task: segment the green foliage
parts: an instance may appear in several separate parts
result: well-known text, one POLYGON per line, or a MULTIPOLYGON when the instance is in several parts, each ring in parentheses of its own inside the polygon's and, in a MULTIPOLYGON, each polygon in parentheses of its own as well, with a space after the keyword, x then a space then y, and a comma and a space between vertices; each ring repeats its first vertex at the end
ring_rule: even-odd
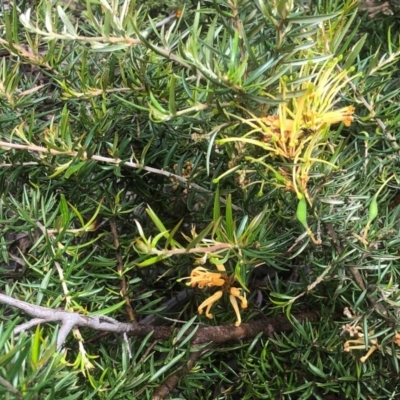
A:
MULTIPOLYGON (((55 352, 55 347, 48 330, 45 338, 43 334, 43 328, 39 325, 29 338, 27 334, 21 334, 17 339, 12 333, 13 329, 21 320, 15 312, 13 321, 10 316, 9 322, 0 324, 0 346, 1 350, 0 365, 2 376, 7 378, 8 381, 13 383, 14 387, 18 388, 23 397, 14 396, 15 398, 32 399, 54 399, 59 398, 78 399, 84 391, 79 389, 77 375, 69 370, 62 355, 55 352)), ((0 386, 0 392, 3 398, 12 398, 9 389, 2 383, 0 386)))
MULTIPOLYGON (((26 399, 93 398, 108 399, 147 398, 197 350, 186 335, 200 323, 214 325, 234 322, 235 315, 224 297, 213 308, 213 321, 197 315, 197 308, 212 292, 193 289, 176 307, 166 308, 165 301, 186 292, 183 279, 189 277, 196 264, 211 270, 224 264, 227 276, 246 292, 249 308, 240 311, 243 322, 286 314, 293 325, 293 331, 262 336, 240 343, 230 342, 207 351, 173 389, 170 398, 242 398, 323 399, 326 394, 338 394, 347 399, 386 399, 400 396, 398 380, 400 351, 394 339, 399 328, 399 165, 399 41, 397 16, 376 15, 373 21, 359 11, 357 1, 208 1, 153 4, 133 1, 37 2, 28 9, 28 2, 15 0, 0 9, 0 167, 1 291, 32 304, 128 321, 126 297, 139 321, 151 317, 177 328, 168 341, 99 335, 86 329, 68 335, 65 354, 54 350, 58 326, 47 322, 17 335, 13 327, 30 319, 16 308, 0 307, 0 376, 26 399), (299 324, 295 314, 315 310, 321 317, 320 322, 299 324), (379 348, 362 363, 359 359, 378 343, 379 348), (184 10, 180 18, 165 16, 177 9, 184 10), (357 344, 347 343, 355 331, 357 344)), ((0 380, 0 393, 11 400, 12 394, 0 380)))

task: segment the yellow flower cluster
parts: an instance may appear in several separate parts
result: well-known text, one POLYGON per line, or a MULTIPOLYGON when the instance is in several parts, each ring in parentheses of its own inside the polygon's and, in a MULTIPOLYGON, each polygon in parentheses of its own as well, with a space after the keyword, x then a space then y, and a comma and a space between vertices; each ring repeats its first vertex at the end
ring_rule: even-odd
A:
MULTIPOLYGON (((355 326, 350 324, 346 324, 343 328, 343 332, 347 332, 350 337, 355 337, 355 339, 348 340, 344 343, 343 348, 345 352, 349 352, 353 350, 365 350, 367 347, 366 339, 362 331, 362 326, 355 326)), ((368 337, 368 350, 366 354, 360 358, 360 362, 364 363, 370 356, 375 350, 381 350, 386 353, 391 354, 391 349, 386 346, 382 349, 378 342, 377 338, 368 337)), ((393 342, 398 346, 400 346, 400 333, 396 332, 395 333, 393 338, 393 342)), ((373 337, 374 330, 367 333, 373 337)), ((397 354, 396 356, 398 359, 399 357, 397 354)))
POLYGON ((222 296, 224 292, 228 292, 229 294, 230 301, 237 317, 237 321, 235 322, 235 326, 240 326, 241 322, 241 317, 238 302, 239 299, 241 308, 244 309, 248 306, 247 300, 245 294, 241 295, 241 289, 236 287, 231 286, 235 280, 235 278, 227 275, 225 267, 221 264, 217 264, 216 267, 219 272, 211 272, 203 267, 197 267, 192 270, 190 277, 184 278, 182 279, 189 279, 188 286, 195 287, 202 289, 216 287, 221 287, 221 290, 217 291, 198 306, 198 313, 203 314, 205 308, 205 314, 207 318, 213 318, 213 315, 210 311, 212 307, 222 296))
MULTIPOLYGON (((355 339, 347 340, 344 344, 344 351, 348 352, 359 349, 361 350, 366 349, 367 345, 366 346, 365 338, 363 333, 361 333, 362 328, 358 326, 354 327, 348 324, 346 324, 342 330, 349 332, 350 336, 357 338, 355 339)), ((363 364, 375 350, 381 349, 376 338, 369 338, 368 341, 369 350, 367 352, 364 356, 359 359, 363 364)), ((368 333, 371 334, 375 333, 372 331, 368 333)))
POLYGON ((290 118, 283 118, 277 115, 262 117, 261 120, 265 125, 266 129, 262 131, 263 137, 263 141, 267 142, 271 140, 280 145, 284 155, 288 158, 294 157, 294 154, 286 148, 287 145, 292 148, 298 145, 300 139, 304 137, 306 131, 316 132, 322 129, 326 126, 343 122, 345 126, 349 126, 354 119, 353 115, 355 110, 354 106, 349 106, 336 110, 327 112, 323 114, 319 114, 312 112, 305 112, 299 116, 297 121, 290 118))
MULTIPOLYGON (((299 71, 280 78, 279 89, 279 94, 275 95, 265 92, 266 97, 279 101, 275 114, 260 116, 251 110, 238 106, 247 116, 243 116, 239 113, 228 113, 229 117, 240 121, 242 125, 247 125, 250 129, 239 137, 225 135, 222 139, 215 140, 217 145, 221 145, 231 142, 241 142, 242 148, 236 151, 241 154, 245 144, 257 146, 264 150, 264 154, 255 159, 251 154, 244 157, 249 161, 263 166, 274 175, 274 183, 278 186, 294 192, 300 197, 305 196, 309 204, 313 203, 307 189, 309 179, 314 165, 322 163, 334 168, 330 155, 334 148, 335 144, 330 142, 329 138, 331 133, 330 126, 342 123, 346 126, 350 126, 354 119, 355 108, 351 105, 336 109, 335 106, 340 99, 340 94, 342 90, 354 76, 348 77, 352 70, 343 70, 338 66, 340 58, 328 59, 324 64, 316 63, 308 63, 302 66, 299 71), (278 158, 284 164, 277 166, 271 160, 278 158)), ((230 170, 238 172, 234 165, 230 170)))

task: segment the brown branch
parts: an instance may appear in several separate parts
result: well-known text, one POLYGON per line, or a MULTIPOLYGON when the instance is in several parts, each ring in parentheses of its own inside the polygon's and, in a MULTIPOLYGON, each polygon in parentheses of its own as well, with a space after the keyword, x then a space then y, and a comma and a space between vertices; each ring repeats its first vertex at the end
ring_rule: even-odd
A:
POLYGON ((117 264, 117 271, 121 279, 121 295, 124 299, 126 303, 125 308, 129 318, 130 323, 131 322, 135 321, 135 316, 134 311, 130 302, 130 299, 127 293, 127 286, 126 277, 124 273, 124 265, 122 257, 121 252, 116 223, 113 217, 110 221, 111 233, 112 233, 115 250, 116 254, 117 264))
MULTIPOLYGON (((107 316, 86 316, 76 313, 42 307, 25 302, 0 293, 0 303, 23 310, 27 314, 36 319, 35 323, 52 322, 62 322, 57 339, 57 349, 61 349, 70 331, 75 327, 85 327, 104 332, 124 333, 136 337, 143 337, 152 332, 152 340, 167 340, 177 329, 173 327, 147 325, 135 322, 129 323, 123 323, 107 316)), ((293 329, 291 322, 285 317, 275 317, 243 323, 238 328, 233 325, 210 326, 198 328, 191 341, 191 345, 196 346, 209 343, 207 347, 192 353, 187 363, 182 365, 178 371, 168 377, 164 382, 154 393, 153 400, 164 399, 174 388, 182 377, 188 373, 196 362, 205 352, 226 342, 250 339, 261 333, 270 336, 275 332, 289 331, 293 329)), ((319 314, 314 312, 300 313, 294 317, 300 322, 308 321, 313 322, 320 319, 319 314)), ((35 325, 32 321, 15 327, 14 332, 19 332, 35 325)), ((188 330, 188 335, 192 332, 188 330)))
POLYGON ((165 399, 176 386, 181 378, 185 376, 194 366, 197 361, 209 350, 216 347, 216 345, 210 345, 200 351, 192 352, 186 364, 181 367, 177 372, 169 376, 154 392, 152 396, 152 400, 160 400, 165 399))
MULTIPOLYGON (((246 323, 242 323, 238 328, 232 325, 211 326, 198 329, 198 330, 192 341, 192 344, 197 345, 209 342, 216 344, 221 344, 230 341, 235 341, 253 338, 261 332, 270 337, 275 332, 289 331, 293 329, 292 323, 285 317, 276 317, 272 318, 266 318, 261 320, 257 320, 246 323)), ((313 322, 320 320, 320 316, 314 312, 305 312, 294 317, 300 322, 308 321, 313 322)))
MULTIPOLYGON (((238 341, 253 338, 262 332, 267 336, 271 336, 275 332, 291 331, 294 327, 286 317, 276 317, 274 318, 266 318, 262 320, 254 321, 247 323, 242 323, 238 328, 232 325, 212 326, 198 329, 191 342, 192 345, 198 345, 211 342, 211 344, 200 351, 191 353, 188 361, 179 370, 168 377, 154 392, 152 398, 154 400, 160 400, 165 399, 176 386, 181 378, 185 376, 190 371, 201 356, 211 349, 218 347, 220 345, 229 341, 238 341)), ((300 314, 296 316, 297 321, 302 322, 307 321, 314 322, 320 319, 319 314, 312 312, 300 314)))

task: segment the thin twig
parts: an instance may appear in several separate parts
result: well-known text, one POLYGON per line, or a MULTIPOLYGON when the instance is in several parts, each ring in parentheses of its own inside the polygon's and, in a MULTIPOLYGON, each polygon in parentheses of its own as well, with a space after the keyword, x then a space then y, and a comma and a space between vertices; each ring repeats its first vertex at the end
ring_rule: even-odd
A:
MULTIPOLYGON (((137 169, 160 175, 165 176, 186 185, 188 189, 192 189, 192 188, 204 193, 211 193, 213 192, 189 181, 185 178, 167 171, 146 166, 141 165, 131 161, 124 161, 118 158, 105 157, 97 155, 93 155, 89 158, 83 158, 87 155, 84 154, 82 158, 88 160, 93 160, 98 162, 102 162, 123 167, 128 167, 137 169)), ((72 150, 68 151, 61 151, 43 147, 32 144, 27 145, 0 141, 0 148, 27 150, 39 153, 46 153, 50 155, 61 155, 73 157, 77 157, 78 152, 72 150)), ((242 208, 232 204, 232 208, 239 211, 243 211, 242 208)), ((219 200, 226 205, 226 200, 222 198, 219 200)))
POLYGON ((16 396, 19 400, 23 400, 24 398, 24 397, 18 390, 13 387, 11 383, 10 383, 6 380, 4 378, 0 377, 0 385, 4 386, 8 391, 16 396))
POLYGON ((0 168, 9 167, 22 166, 26 166, 39 165, 39 163, 37 162, 23 162, 21 163, 0 163, 0 168))
POLYGON ((18 334, 27 330, 33 327, 43 323, 47 322, 46 319, 40 318, 35 318, 25 323, 18 325, 14 330, 14 334, 18 334))
MULTIPOLYGON (((75 327, 85 327, 100 331, 119 333, 128 333, 134 336, 142 337, 155 330, 152 326, 135 323, 123 323, 109 317, 97 316, 86 316, 72 312, 60 310, 56 310, 28 303, 0 293, 0 303, 15 307, 23 311, 30 316, 36 318, 36 323, 51 322, 61 322, 61 328, 57 338, 57 349, 61 349, 69 332, 75 327)), ((157 327, 157 332, 154 333, 155 338, 160 337, 162 340, 168 338, 172 331, 171 329, 164 329, 167 327, 157 327)), ((20 332, 21 328, 26 328, 26 324, 15 327, 15 332, 20 332)))

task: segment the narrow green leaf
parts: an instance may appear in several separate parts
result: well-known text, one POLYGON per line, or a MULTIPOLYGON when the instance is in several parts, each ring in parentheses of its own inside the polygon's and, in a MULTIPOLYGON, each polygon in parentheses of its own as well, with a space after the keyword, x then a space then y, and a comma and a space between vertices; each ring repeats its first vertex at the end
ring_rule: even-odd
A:
POLYGON ((130 45, 127 43, 112 44, 104 43, 93 43, 91 44, 92 48, 92 52, 96 53, 99 52, 114 52, 128 48, 130 45))
POLYGON ((310 371, 315 375, 321 378, 326 380, 328 378, 326 374, 319 368, 309 362, 308 361, 308 366, 310 371))
POLYGON ((201 13, 200 12, 201 7, 200 3, 198 3, 196 13, 195 11, 195 15, 191 28, 191 32, 196 36, 194 36, 195 38, 200 36, 199 33, 199 26, 201 13))
POLYGON ((11 370, 8 371, 8 375, 11 379, 15 379, 17 376, 26 371, 26 361, 29 360, 30 344, 28 340, 26 344, 26 345, 19 350, 16 354, 16 358, 13 358, 12 366, 11 370))
POLYGON ((78 218, 80 222, 81 226, 84 226, 84 220, 81 214, 78 210, 72 203, 68 202, 69 207, 73 210, 75 214, 78 218))
POLYGON ((284 20, 286 19, 289 11, 287 8, 290 3, 286 0, 278 0, 276 3, 276 8, 279 14, 282 18, 284 20))
POLYGON ((276 64, 276 59, 275 59, 271 57, 270 59, 256 69, 247 79, 244 83, 243 86, 248 86, 255 81, 262 75, 276 64))
POLYGON ((88 222, 81 227, 85 230, 91 230, 93 229, 93 225, 102 207, 102 204, 104 199, 100 199, 100 200, 95 212, 88 222))
POLYGON ((228 78, 232 79, 237 69, 237 60, 239 48, 239 36, 237 31, 235 29, 235 32, 233 40, 231 40, 230 53, 230 60, 228 74, 228 78))
POLYGON ((53 32, 52 19, 52 3, 51 1, 47 1, 46 3, 45 18, 45 26, 48 32, 51 33, 53 32))
POLYGON ((213 216, 213 222, 216 224, 220 217, 220 189, 218 184, 214 195, 214 199, 213 216))
POLYGON ((163 232, 158 233, 152 240, 150 245, 152 249, 156 249, 157 244, 159 240, 163 238, 167 235, 169 236, 167 231, 163 232))
POLYGON ((113 97, 120 102, 122 103, 120 104, 125 104, 126 106, 131 107, 134 109, 137 109, 141 111, 149 112, 149 108, 147 107, 142 106, 132 101, 128 101, 124 98, 120 96, 114 94, 113 97))
MULTIPOLYGON (((18 37, 12 27, 13 23, 12 25, 13 20, 11 16, 12 14, 8 11, 4 13, 5 29, 5 33, 6 39, 12 50, 15 50, 13 45, 11 44, 15 43, 18 44, 18 41, 15 40, 15 36, 18 37)), ((13 7, 14 10, 18 7, 13 7)))
POLYGON ((191 327, 196 319, 197 319, 197 315, 195 315, 195 316, 185 323, 178 332, 176 336, 173 341, 173 343, 174 345, 181 340, 181 339, 185 334, 187 330, 191 327))
POLYGON ((154 96, 152 92, 149 93, 151 103, 157 110, 163 114, 168 114, 168 113, 162 106, 154 96))
POLYGON ((351 27, 353 32, 356 33, 358 30, 359 23, 354 26, 353 23, 355 17, 359 17, 359 13, 358 10, 355 10, 346 23, 345 26, 341 27, 335 31, 334 37, 331 44, 331 50, 337 55, 342 54, 347 48, 347 38, 345 44, 343 44, 345 37, 352 36, 352 31, 350 35, 348 31, 351 27), (342 44, 342 49, 338 52, 337 50, 342 44))
POLYGON ((151 376, 148 382, 150 383, 154 381, 159 377, 166 372, 170 372, 171 368, 177 363, 186 355, 186 351, 183 351, 172 359, 171 361, 161 368, 155 372, 155 374, 151 376))
POLYGON ((89 313, 90 316, 97 316, 106 315, 118 310, 124 305, 126 304, 126 301, 124 300, 121 301, 109 307, 103 308, 100 310, 93 312, 89 313))
POLYGON ((305 197, 306 196, 302 196, 298 203, 296 214, 298 220, 306 229, 308 228, 307 217, 307 203, 305 197))
POLYGON ((40 352, 41 334, 41 326, 39 323, 36 327, 35 332, 32 339, 31 354, 31 359, 34 365, 38 364, 40 352))
POLYGON ((246 56, 236 70, 233 79, 234 77, 234 83, 240 85, 242 85, 242 78, 246 72, 248 67, 248 57, 246 56))
POLYGON ((20 318, 18 317, 14 318, 16 319, 11 320, 11 321, 8 325, 6 330, 3 333, 4 323, 4 322, 1 323, 0 328, 0 353, 3 348, 6 342, 9 338, 13 331, 15 326, 20 322, 20 318))
POLYGON ((239 261, 238 261, 235 267, 235 277, 238 282, 242 287, 242 288, 248 292, 249 292, 249 290, 246 285, 245 280, 245 272, 246 272, 239 261))
POLYGON ((200 243, 209 233, 212 229, 214 225, 214 221, 213 221, 209 223, 206 228, 201 231, 186 247, 187 252, 188 251, 191 249, 196 247, 198 243, 200 243))
POLYGON ((370 204, 369 208, 368 221, 368 226, 378 215, 378 210, 377 195, 374 195, 370 204))
POLYGON ((164 159, 163 165, 163 169, 167 169, 168 165, 169 166, 173 156, 176 154, 176 150, 179 144, 178 141, 175 141, 169 149, 167 154, 164 159))
POLYGON ((166 255, 164 256, 157 256, 159 255, 148 258, 144 261, 140 262, 136 262, 134 263, 137 267, 142 268, 150 266, 154 264, 167 257, 166 255))
POLYGON ((245 215, 240 222, 239 226, 237 228, 236 233, 236 237, 238 241, 241 240, 241 237, 245 231, 245 230, 249 217, 248 215, 245 215))
POLYGON ((353 47, 352 51, 351 52, 348 56, 346 60, 345 64, 343 68, 346 70, 353 66, 355 60, 359 54, 369 34, 365 34, 353 47))
MULTIPOLYGON (((215 184, 219 184, 220 180, 232 174, 237 170, 241 169, 244 167, 240 164, 239 164, 234 167, 226 171, 220 175, 216 178, 215 178, 211 181, 215 184)), ((238 142, 239 141, 242 139, 238 138, 238 142)))
POLYGON ((40 306, 41 305, 44 295, 44 294, 49 286, 50 280, 53 276, 53 272, 52 269, 49 269, 44 276, 41 282, 40 283, 40 289, 42 289, 37 291, 35 302, 37 306, 40 306))
POLYGON ((146 212, 149 216, 160 232, 163 232, 168 231, 162 222, 149 205, 146 210, 146 212))
POLYGON ((225 217, 226 221, 226 230, 228 239, 233 242, 235 241, 234 230, 234 224, 232 208, 232 197, 230 193, 227 198, 226 207, 225 217))
POLYGON ((65 13, 62 7, 58 5, 57 7, 57 11, 60 18, 64 24, 64 25, 69 33, 74 37, 76 36, 76 32, 68 17, 65 13))
POLYGON ((287 18, 287 21, 292 23, 305 24, 320 24, 320 23, 334 18, 338 16, 340 14, 338 13, 334 13, 330 14, 317 16, 311 16, 291 17, 287 18))
POLYGON ((173 75, 172 75, 169 82, 169 100, 168 105, 170 114, 174 116, 176 115, 176 92, 175 94, 176 88, 176 77, 173 75))
POLYGON ((141 154, 140 160, 140 164, 142 165, 146 165, 146 161, 145 159, 146 155, 152 144, 154 139, 154 136, 151 136, 149 140, 143 150, 141 154))
POLYGON ((213 68, 213 64, 212 59, 213 55, 210 49, 214 47, 214 41, 215 29, 218 18, 218 14, 214 16, 213 20, 209 26, 207 35, 206 40, 206 44, 209 46, 205 46, 203 52, 204 50, 205 59, 206 63, 209 68, 213 68))
POLYGON ((173 238, 178 231, 183 221, 183 219, 181 219, 175 226, 167 236, 167 239, 165 244, 165 248, 166 248, 170 245, 172 245, 171 241, 172 243, 173 241, 173 246, 179 248, 184 248, 179 243, 174 240, 173 239, 173 238))
POLYGON ((73 161, 74 160, 70 160, 68 163, 61 165, 57 167, 56 168, 54 173, 49 176, 50 179, 52 179, 63 173, 64 171, 68 169, 68 168, 71 164, 73 161))
POLYGON ((81 161, 77 163, 68 167, 65 173, 65 178, 69 178, 74 174, 80 170, 85 164, 86 166, 86 161, 81 161))

